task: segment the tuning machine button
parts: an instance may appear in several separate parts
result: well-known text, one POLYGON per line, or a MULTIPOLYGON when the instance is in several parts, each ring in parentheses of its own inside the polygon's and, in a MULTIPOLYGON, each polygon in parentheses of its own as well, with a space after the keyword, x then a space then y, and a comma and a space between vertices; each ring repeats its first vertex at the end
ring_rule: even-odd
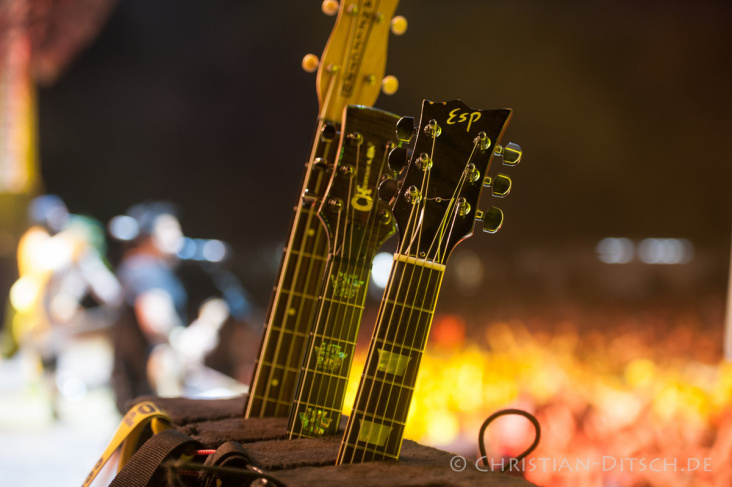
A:
POLYGON ((494 154, 499 155, 503 157, 503 163, 506 165, 513 166, 519 163, 521 159, 522 155, 522 151, 521 147, 517 144, 511 142, 505 146, 497 146, 494 154))
POLYGON ((316 55, 312 54, 306 54, 302 60, 302 67, 306 72, 310 73, 314 72, 318 69, 319 63, 319 59, 316 55))
POLYGON ((408 159, 408 150, 403 147, 397 147, 392 149, 388 157, 388 164, 390 169, 395 172, 400 172, 406 164, 408 159))
POLYGON ((395 35, 399 36, 405 33, 407 29, 408 25, 407 19, 402 16, 395 16, 391 22, 391 32, 395 35))
POLYGON ((396 132, 397 138, 401 141, 405 142, 409 142, 414 135, 416 131, 415 125, 413 117, 403 116, 397 123, 396 132))
POLYGON ((398 182, 394 179, 388 178, 382 181, 379 185, 377 190, 378 196, 382 201, 389 202, 398 194, 399 188, 398 182))
POLYGON ((386 75, 382 81, 382 85, 381 89, 384 94, 389 95, 393 95, 398 90, 399 86, 399 82, 396 77, 391 75, 386 75))
POLYGON ((339 6, 338 1, 334 0, 324 0, 321 5, 321 9, 323 13, 329 16, 333 16, 338 12, 339 6))
POLYGON ((487 211, 477 210, 476 213, 475 219, 483 222, 483 231, 492 234, 497 232, 501 227, 503 223, 503 213, 498 207, 490 207, 487 211))
POLYGON ((506 175, 500 173, 494 177, 496 178, 492 178, 488 176, 485 177, 483 183, 484 187, 491 187, 493 196, 501 198, 507 196, 510 192, 512 186, 512 182, 510 178, 506 175))

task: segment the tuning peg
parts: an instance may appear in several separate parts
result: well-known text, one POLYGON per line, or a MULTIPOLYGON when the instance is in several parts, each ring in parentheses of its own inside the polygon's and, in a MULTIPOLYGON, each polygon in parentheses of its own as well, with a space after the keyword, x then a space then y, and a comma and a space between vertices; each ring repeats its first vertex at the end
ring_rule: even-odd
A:
POLYGON ((387 178, 382 181, 379 185, 377 190, 379 199, 388 202, 396 196, 398 192, 398 184, 395 179, 387 178))
POLYGON ((405 142, 409 142, 413 136, 416 130, 414 121, 414 117, 404 116, 397 122, 396 132, 397 138, 401 141, 405 142))
POLYGON ((302 64, 302 68, 307 72, 311 73, 316 71, 319 65, 319 59, 316 55, 312 54, 308 54, 303 57, 302 64))
POLYGON ((390 169, 395 172, 400 172, 407 162, 408 158, 408 152, 406 148, 402 147, 397 147, 392 149, 388 157, 388 164, 390 169))
POLYGON ((399 84, 398 80, 395 76, 389 75, 384 77, 382 81, 382 92, 387 95, 393 95, 398 90, 399 84))
POLYGON ((328 142, 334 140, 337 134, 337 130, 334 124, 326 122, 323 125, 321 129, 321 137, 323 141, 328 142))
POLYGON ((324 0, 321 5, 321 9, 323 13, 329 16, 333 16, 338 12, 339 6, 338 1, 334 0, 324 0))
POLYGON ((505 147, 498 145, 494 153, 496 155, 501 155, 503 158, 503 164, 511 166, 518 164, 520 162, 522 155, 522 151, 521 147, 517 144, 510 142, 505 147))
POLYGON ((489 233, 496 233, 501 227, 503 223, 503 213, 498 207, 491 207, 488 211, 484 212, 481 210, 477 210, 475 218, 479 221, 483 221, 483 231, 489 233))
POLYGON ((395 16, 391 22, 391 32, 395 35, 401 35, 405 33, 408 27, 408 23, 405 17, 401 16, 395 16))
POLYGON ((486 187, 492 187, 492 195, 496 197, 503 197, 507 196, 510 192, 512 186, 512 182, 510 178, 503 174, 498 174, 494 179, 489 176, 484 177, 483 185, 486 187))

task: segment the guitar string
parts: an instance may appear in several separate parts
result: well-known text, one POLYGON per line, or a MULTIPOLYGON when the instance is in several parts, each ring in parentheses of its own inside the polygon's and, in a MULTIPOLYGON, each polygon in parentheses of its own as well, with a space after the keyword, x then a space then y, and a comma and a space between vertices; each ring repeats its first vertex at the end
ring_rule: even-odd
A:
MULTIPOLYGON (((347 60, 350 59, 353 46, 357 18, 356 22, 351 21, 349 25, 348 37, 349 41, 347 42, 341 62, 341 67, 332 74, 323 108, 321 112, 321 117, 323 117, 327 109, 330 105, 330 101, 335 85, 336 78, 340 79, 342 73, 346 66, 347 60)), ((336 177, 336 170, 337 170, 339 154, 337 154, 334 163, 333 177, 336 177)), ((326 293, 328 288, 328 283, 324 281, 321 286, 322 294, 326 293)), ((345 11, 342 9, 337 20, 341 20, 345 11)), ((342 130, 341 140, 345 140, 344 137, 345 132, 342 130)), ((326 275, 321 278, 327 280, 328 277, 326 265, 326 275)), ((365 40, 365 43, 368 39, 368 35, 365 40)), ((305 362, 306 366, 310 362, 305 362)), ((349 16, 352 21, 354 19, 349 16)))
MULTIPOLYGON (((319 128, 321 128, 324 121, 326 111, 330 107, 331 101, 335 86, 337 85, 336 81, 341 79, 342 69, 336 69, 331 75, 319 118, 320 119, 319 128)), ((350 42, 348 42, 341 61, 341 65, 343 68, 350 57, 355 29, 355 22, 351 21, 349 25, 349 36, 350 42)), ((298 315, 296 315, 296 325, 299 325, 304 318, 308 323, 305 324, 306 327, 310 325, 310 319, 305 319, 308 317, 303 317, 302 314, 303 297, 301 297, 298 315)), ((287 370, 283 370, 283 387, 280 388, 278 396, 278 403, 283 400, 282 397, 285 387, 284 375, 293 373, 287 370)), ((285 356, 285 360, 289 359, 292 360, 292 349, 296 341, 296 337, 293 335, 292 339, 288 348, 288 354, 285 356)), ((313 214, 316 211, 311 211, 308 217, 308 228, 310 228, 309 224, 313 214)), ((312 272, 310 272, 306 278, 306 283, 310 282, 312 272)), ((300 367, 300 363, 296 361, 294 369, 300 367)), ((316 280, 322 280, 322 275, 316 276, 316 280)), ((316 150, 318 144, 316 139, 314 151, 316 150)), ((271 382, 268 381, 267 389, 269 390, 271 382)), ((320 137, 320 129, 317 133, 316 137, 320 137)), ((321 221, 316 221, 316 225, 321 225, 321 221)), ((278 341, 277 350, 279 352, 280 343, 278 341)), ((322 287, 315 291, 317 295, 322 287)), ((315 157, 311 157, 311 165, 314 158, 315 157)), ((337 165, 337 160, 334 162, 334 166, 337 165)), ((284 331, 284 322, 281 327, 284 331)), ((314 303, 310 304, 314 306, 318 305, 314 303)), ((297 280, 293 280, 293 286, 296 281, 297 280)), ((303 238, 302 242, 304 243, 305 239, 303 238)), ((321 228, 320 234, 323 233, 321 228)), ((331 142, 327 142, 328 146, 331 142)), ((274 359, 272 363, 276 363, 274 359)), ((334 157, 337 159, 337 155, 334 157)), ((335 176, 335 170, 333 174, 335 176)), ((299 257, 300 260, 303 257, 299 257)), ((289 304, 287 309, 289 310, 289 304)), ((297 379, 295 376, 295 382, 297 379)), ((299 330, 300 326, 297 327, 299 330)), ((326 65, 325 69, 327 69, 326 65)))
MULTIPOLYGON (((356 347, 349 344, 356 341, 358 336, 357 332, 361 319, 365 297, 364 293, 359 301, 359 292, 365 293, 368 282, 369 272, 369 266, 372 254, 366 255, 364 246, 369 242, 369 238, 376 238, 377 217, 379 209, 385 205, 377 200, 376 205, 368 212, 365 230, 362 234, 358 248, 354 254, 353 245, 354 227, 349 226, 348 234, 351 241, 347 258, 343 261, 347 268, 354 255, 358 259, 354 264, 361 273, 365 273, 363 283, 357 292, 350 300, 354 301, 353 305, 345 307, 342 323, 349 324, 345 326, 338 326, 340 341, 349 343, 348 354, 344 361, 345 371, 341 372, 338 377, 328 376, 325 395, 322 391, 322 381, 316 397, 324 398, 321 402, 327 402, 332 409, 341 410, 356 347), (335 394, 331 397, 331 388, 335 388, 335 394)), ((376 177, 371 177, 375 182, 374 186, 380 181, 384 170, 390 142, 385 142, 385 148, 383 152, 376 177)), ((350 221, 355 222, 355 207, 351 206, 351 214, 350 221)), ((329 317, 326 323, 338 323, 337 316, 335 321, 329 317)), ((348 197, 350 202, 352 193, 352 187, 348 197)), ((368 189, 368 181, 364 181, 368 189)), ((351 180, 359 181, 357 177, 351 180)), ((314 403, 318 404, 317 398, 314 403)))
MULTIPOLYGON (((410 378, 406 372, 400 377, 394 376, 390 387, 388 400, 390 400, 396 383, 400 381, 396 399, 397 406, 402 399, 403 385, 410 379, 410 388, 406 393, 403 417, 399 417, 400 423, 406 423, 407 418, 421 361, 429 335, 443 275, 445 269, 427 269, 420 265, 417 289, 423 289, 417 315, 417 323, 423 322, 420 327, 423 331, 421 342, 416 347, 417 333, 412 333, 412 340, 410 346, 410 352, 411 362, 409 366, 413 372, 410 378), (428 296, 425 290, 432 290, 432 277, 436 277, 436 286, 433 293, 428 296), (427 315, 423 316, 424 310, 430 310, 427 315), (425 271, 427 275, 426 281, 423 285, 425 271)), ((434 261, 444 265, 446 256, 440 256, 441 245, 448 243, 459 212, 457 197, 462 192, 466 179, 467 170, 464 169, 446 208, 437 231, 426 253, 428 256, 435 255, 434 261), (451 230, 445 239, 446 227, 451 230)), ((396 445, 397 451, 391 453, 398 458, 403 437, 403 427, 396 445)), ((410 310, 410 315, 406 322, 410 324, 413 320, 412 315, 415 310, 410 310)), ((466 169, 472 156, 472 152, 470 157, 465 165, 466 169)), ((433 140, 433 156, 434 154, 434 138, 433 140)), ((401 327, 401 320, 397 327, 401 327)), ((417 302, 419 297, 415 296, 417 302)))
MULTIPOLYGON (((420 209, 418 213, 419 217, 414 231, 418 236, 416 248, 412 249, 414 238, 405 249, 400 252, 408 256, 413 253, 418 260, 420 258, 421 240, 424 229, 424 216, 432 173, 432 166, 426 169, 422 169, 424 173, 420 190, 421 198, 417 205, 420 209)), ((404 315, 407 306, 401 306, 399 319, 395 321, 393 317, 395 308, 393 304, 392 311, 392 316, 389 321, 384 336, 384 350, 386 345, 386 339, 391 333, 392 324, 395 324, 394 340, 391 344, 391 353, 388 357, 386 369, 390 370, 393 365, 398 366, 398 361, 402 354, 395 354, 394 350, 397 345, 397 338, 404 322, 411 323, 414 310, 411 306, 407 312, 406 321, 404 315), (397 359, 397 364, 393 363, 397 359)), ((424 266, 418 266, 416 262, 412 265, 408 263, 404 264, 400 279, 400 290, 405 277, 405 273, 409 271, 411 274, 407 280, 407 287, 404 297, 404 302, 410 301, 409 297, 414 281, 415 273, 419 267, 420 275, 415 287, 415 300, 417 299, 416 292, 421 289, 421 281, 424 270, 424 266)), ((386 388, 386 402, 388 405, 396 384, 397 374, 393 374, 392 380, 388 380, 385 372, 384 377, 379 381, 376 405, 381 403, 383 394, 386 388)), ((432 146, 430 150, 430 161, 433 161, 436 141, 436 135, 432 140, 432 146)), ((383 450, 386 455, 389 445, 389 437, 384 444, 383 450)), ((406 377, 408 368, 412 367, 408 362, 401 377, 406 377)), ((399 291, 394 300, 394 304, 399 303, 399 291)), ((363 450, 361 461, 365 458, 366 451, 363 450)), ((401 352, 405 351, 402 343, 401 352)), ((425 260, 429 257, 425 254, 425 260)), ((397 396, 397 408, 399 396, 397 396)))
MULTIPOLYGON (((325 342, 320 335, 327 322, 328 313, 323 320, 322 315, 325 308, 326 299, 330 295, 333 300, 335 292, 331 290, 330 279, 337 274, 334 265, 340 252, 344 251, 341 233, 341 214, 344 208, 339 208, 337 212, 335 229, 332 241, 329 246, 329 259, 324 278, 322 289, 323 298, 320 302, 316 314, 316 319, 311 332, 312 339, 308 346, 307 355, 303 363, 301 384, 298 391, 298 398, 293 413, 295 417, 290 419, 293 424, 297 424, 299 410, 301 405, 303 394, 308 393, 308 404, 313 403, 312 397, 313 389, 305 386, 310 377, 310 367, 315 351, 315 344, 320 340, 320 350, 325 346, 325 342)), ((341 146, 345 145, 347 119, 345 119, 341 137, 341 146)), ((357 150, 356 158, 357 162, 360 157, 360 146, 357 150)), ((338 176, 336 172, 331 184, 331 189, 338 176)), ((323 201, 325 206, 330 195, 326 194, 323 201)), ((301 435, 304 425, 300 420, 300 431, 301 435)), ((333 301, 327 310, 329 314, 333 301)), ((340 162, 336 162, 336 171, 340 162)), ((348 191, 350 195, 352 181, 348 191)), ((317 357, 315 366, 317 370, 317 357)))
MULTIPOLYGON (((338 410, 342 410, 345 393, 356 347, 350 343, 357 341, 359 327, 365 302, 367 288, 369 280, 370 263, 373 250, 366 256, 364 246, 368 244, 370 238, 376 238, 376 229, 378 225, 378 211, 382 205, 377 198, 376 203, 372 200, 372 208, 368 211, 365 229, 358 244, 358 248, 354 254, 353 246, 354 228, 353 224, 349 226, 349 234, 351 241, 348 258, 343 261, 347 266, 356 256, 356 262, 352 264, 364 275, 363 283, 351 300, 360 307, 348 306, 344 311, 345 316, 342 322, 348 326, 339 326, 339 340, 349 342, 349 356, 345 357, 345 370, 340 373, 340 378, 328 377, 324 398, 330 398, 331 386, 335 385, 335 393, 331 407, 338 410), (358 293, 363 293, 360 298, 358 293)), ((384 141, 384 148, 376 177, 370 177, 374 181, 373 192, 384 171, 389 142, 384 141)), ((350 204, 352 222, 356 222, 355 213, 355 207, 350 204)), ((351 181, 358 182, 360 174, 357 169, 351 181)), ((371 185, 367 178, 364 182, 366 189, 371 185)), ((353 186, 349 190, 349 204, 351 201, 353 186)), ((340 414, 337 415, 337 423, 340 419, 340 414)), ((362 167, 359 162, 355 168, 362 167)))
MULTIPOLYGON (((396 305, 399 301, 399 297, 404 281, 403 274, 399 280, 396 293, 388 320, 383 340, 382 349, 384 351, 387 340, 386 339, 390 334, 391 325, 394 321, 394 317, 396 310, 396 305)), ((415 204, 413 204, 410 214, 410 222, 412 216, 417 215, 412 232, 419 233, 422 227, 424 207, 423 209, 424 198, 422 198, 415 204)), ((404 239, 400 244, 400 248, 397 253, 408 255, 414 242, 414 239, 404 239)), ((429 186, 431 171, 425 171, 423 175, 420 191, 420 195, 425 195, 429 186)), ((373 378, 369 379, 371 384, 367 396, 366 405, 370 404, 376 387, 376 373, 374 373, 373 378)), ((373 432, 375 422, 371 421, 365 436, 369 438, 373 432)), ((377 397, 376 404, 380 402, 384 386, 383 381, 380 385, 377 397)), ((407 283, 406 296, 408 296, 412 283, 410 279, 407 283)), ((387 364, 388 369, 394 356, 390 354, 387 364)), ((366 450, 362 450, 361 462, 365 459, 366 450)), ((403 318, 404 308, 401 308, 399 321, 403 318)), ((374 354, 368 358, 374 361, 374 354)), ((394 265, 396 269, 399 265, 395 262, 394 265)), ((375 332, 376 337, 380 328, 375 332)), ((359 436, 361 436, 360 427, 359 429, 359 436)), ((375 368, 378 369, 378 361, 375 368)), ((355 449, 353 457, 355 458, 355 449)))
MULTIPOLYGON (((449 205, 441 222, 438 232, 432 242, 427 254, 431 256, 436 242, 438 246, 436 253, 436 261, 440 263, 441 244, 449 242, 454 223, 459 213, 459 207, 456 203, 456 197, 462 190, 468 175, 468 166, 475 152, 478 143, 475 144, 463 171, 458 186, 454 192, 449 205), (452 219, 453 223, 450 227, 450 232, 445 240, 444 235, 445 227, 449 214, 452 213, 452 219)), ((418 288, 428 289, 433 276, 437 273, 438 283, 431 304, 428 308, 424 306, 428 297, 423 293, 422 298, 421 309, 430 309, 432 310, 427 317, 427 325, 422 342, 419 347, 421 351, 415 353, 415 357, 410 356, 414 363, 408 365, 414 372, 414 381, 416 384, 416 378, 424 347, 429 334, 429 330, 434 312, 434 307, 436 303, 443 274, 443 270, 429 269, 427 284, 424 288, 419 285, 422 281, 425 268, 421 266, 420 273, 418 282, 418 288)), ((387 399, 387 405, 391 398, 393 391, 393 387, 396 383, 396 374, 394 378, 391 382, 387 399)), ((417 339, 417 333, 412 334, 412 342, 410 348, 412 351, 416 350, 415 343, 417 339)), ((406 409, 403 413, 405 417, 400 422, 405 424, 409 409, 409 404, 407 404, 406 409)), ((399 388, 396 404, 398 406, 400 401, 403 387, 399 388)), ((400 378, 403 385, 409 375, 405 372, 400 378)), ((397 451, 393 453, 397 458, 401 445, 401 440, 397 445, 397 451)), ((410 404, 413 393, 412 388, 407 393, 410 404)), ((415 269, 413 268, 410 280, 413 280, 414 273, 415 269)), ((411 323, 411 313, 415 310, 411 310, 409 319, 406 321, 411 323)), ((365 456, 366 451, 363 450, 362 461, 365 456)), ((386 443, 384 450, 388 449, 388 443, 386 443)), ((434 140, 433 138, 433 155, 434 153, 434 140)), ((398 330, 399 326, 398 324, 396 333, 398 336, 398 330)), ((404 279, 404 272, 400 278, 404 279)), ((379 397, 377 404, 381 401, 379 397)), ((403 430, 400 435, 403 436, 403 430)))
MULTIPOLYGON (((454 191, 448 208, 427 254, 431 255, 435 245, 437 245, 436 255, 438 255, 437 261, 444 264, 447 258, 447 246, 451 240, 460 211, 460 207, 457 201, 458 195, 462 193, 464 187, 469 177, 469 169, 480 140, 476 138, 471 152, 465 164, 459 181, 454 191), (445 237, 445 231, 448 217, 451 213, 451 223, 446 227, 450 229, 445 237), (442 247, 444 243, 444 255, 442 247)), ((411 351, 420 350, 415 353, 416 359, 412 365, 414 373, 412 386, 416 385, 417 376, 421 360, 427 343, 442 280, 444 273, 444 269, 438 273, 438 280, 430 307, 432 311, 426 318, 425 324, 427 328, 424 332, 423 340, 419 347, 415 347, 416 333, 412 334, 411 351)), ((406 423, 408 412, 414 390, 413 387, 407 391, 408 400, 404 414, 404 418, 399 418, 401 423, 406 423)), ((393 455, 398 458, 401 447, 402 438, 397 441, 397 450, 393 455)), ((435 270, 430 270, 427 284, 423 289, 428 289, 435 270)), ((490 154, 484 175, 488 173, 492 159, 490 154)), ((401 400, 402 388, 399 388, 396 404, 401 400)), ((422 309, 429 309, 424 306, 426 297, 423 293, 422 309)), ((402 385, 406 380, 408 374, 403 374, 402 385)), ((425 269, 421 269, 420 276, 421 281, 425 269)), ((411 322, 411 319, 406 322, 411 322)))
MULTIPOLYGON (((372 339, 370 343, 367 355, 366 366, 363 371, 354 405, 355 406, 349 419, 344 436, 347 444, 351 438, 353 429, 358 420, 356 416, 362 413, 360 406, 363 403, 361 399, 365 391, 363 386, 367 378, 368 372, 368 368, 373 362, 373 358, 377 351, 377 346, 376 341, 372 339)), ((384 294, 384 299, 382 299, 377 316, 377 330, 384 317, 385 310, 387 306, 386 298, 392 294, 392 290, 396 282, 394 278, 395 273, 399 270, 395 262, 392 268, 384 294)), ((406 235, 413 222, 413 218, 416 210, 412 207, 404 232, 406 235)), ((342 445, 339 451, 338 463, 344 463, 347 447, 346 445, 342 445)), ((352 463, 355 458, 356 450, 352 448, 351 455, 351 460, 347 463, 352 463)), ((367 397, 366 405, 370 401, 367 397)), ((374 335, 377 334, 375 329, 374 335)), ((352 443, 356 444, 357 440, 352 443)))
MULTIPOLYGON (((344 437, 348 440, 353 436, 353 428, 358 426, 359 430, 364 425, 356 423, 363 420, 356 417, 358 416, 364 417, 365 408, 370 402, 373 385, 369 388, 362 387, 370 380, 373 381, 377 374, 371 375, 371 379, 367 378, 369 369, 374 362, 375 358, 378 354, 378 345, 376 340, 372 339, 367 356, 366 365, 363 370, 361 379, 355 402, 355 406, 347 425, 347 430, 344 437), (366 393, 366 402, 361 400, 366 393)), ((399 263, 395 260, 390 275, 384 295, 384 298, 380 304, 380 308, 378 313, 377 328, 374 333, 374 337, 378 337, 377 332, 381 328, 381 324, 385 319, 384 314, 388 305, 387 303, 388 297, 393 295, 393 290, 395 285, 399 286, 401 282, 393 278, 400 269, 399 263)), ((412 206, 406 227, 408 229, 413 222, 413 217, 416 213, 415 208, 412 206)), ((353 463, 357 452, 355 448, 352 448, 350 461, 347 463, 353 463)), ((339 455, 344 461, 347 448, 342 448, 343 454, 339 455)), ((358 441, 359 431, 353 443, 355 445, 358 441)), ((397 297, 399 293, 399 289, 396 290, 397 297)))
MULTIPOLYGON (((268 323, 267 323, 258 365, 250 389, 250 394, 255 394, 260 387, 261 369, 267 349, 271 348, 272 330, 278 311, 282 313, 280 326, 281 330, 276 333, 276 341, 274 353, 265 384, 265 390, 263 394, 262 403, 258 416, 264 416, 269 402, 271 401, 270 392, 273 377, 277 372, 276 367, 282 343, 285 326, 293 297, 293 293, 299 272, 299 266, 305 255, 304 248, 306 238, 301 238, 299 252, 293 264, 292 259, 293 241, 303 218, 304 205, 301 198, 299 198, 288 244, 283 257, 284 264, 280 273, 278 287, 273 301, 268 323), (281 306, 282 290, 283 281, 294 263, 295 270, 285 304, 284 310, 281 306)), ((313 167, 312 162, 315 158, 319 145, 318 141, 324 121, 319 120, 316 138, 311 155, 311 161, 305 175, 304 186, 308 183, 313 167)), ((308 216, 304 224, 304 237, 312 222, 312 212, 308 212, 308 216)), ((254 402, 250 398, 247 417, 251 414, 254 402)), ((330 149, 330 142, 326 141, 323 152, 327 154, 330 149)), ((313 249, 318 249, 316 241, 313 249)))

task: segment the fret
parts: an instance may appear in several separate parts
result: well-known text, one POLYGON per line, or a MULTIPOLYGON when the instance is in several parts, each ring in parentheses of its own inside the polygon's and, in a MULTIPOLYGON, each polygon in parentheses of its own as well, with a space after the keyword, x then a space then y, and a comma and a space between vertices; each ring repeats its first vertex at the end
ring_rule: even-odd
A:
MULTIPOLYGON (((286 382, 276 387, 270 374, 276 369, 264 365, 263 361, 297 367, 304 361, 305 349, 302 341, 278 330, 289 329, 308 334, 316 314, 317 302, 312 296, 320 295, 327 260, 329 236, 321 223, 323 200, 337 174, 335 170, 342 158, 352 157, 360 147, 359 143, 341 147, 340 125, 349 104, 367 112, 380 92, 380 87, 369 80, 383 78, 385 55, 390 23, 381 21, 391 19, 398 2, 394 0, 354 4, 344 0, 340 4, 337 20, 322 56, 316 82, 319 104, 318 128, 302 181, 302 189, 295 207, 288 240, 267 315, 264 333, 249 390, 256 395, 279 400, 292 400, 295 391, 286 382), (321 69, 325 66, 340 66, 340 69, 321 69), (299 298, 284 290, 301 293, 299 298), (343 14, 351 10, 355 15, 343 14)), ((387 131, 386 141, 393 137, 397 116, 374 110, 382 115, 367 118, 366 129, 372 124, 387 131)), ((280 409, 263 407, 263 403, 249 400, 244 417, 285 415, 280 409)), ((369 138, 372 133, 382 134, 381 130, 364 130, 362 138, 367 158, 376 154, 375 145, 369 138)), ((394 232, 394 225, 389 217, 388 224, 382 223, 381 243, 394 232)), ((386 143, 384 149, 374 160, 386 160, 386 143)), ((357 293, 361 299, 365 299, 365 289, 357 293)), ((357 309, 352 313, 360 319, 361 311, 357 309)), ((382 171, 374 171, 375 175, 380 176, 382 171)))
POLYGON ((424 349, 422 347, 418 347, 401 344, 395 342, 384 338, 374 338, 374 342, 381 343, 385 346, 379 349, 384 351, 388 346, 390 352, 394 352, 394 350, 398 348, 402 351, 421 353, 424 349))
POLYGON ((302 400, 299 404, 305 408, 316 408, 326 410, 329 412, 334 413, 340 416, 341 414, 341 409, 339 408, 332 408, 318 404, 314 403, 310 403, 303 401, 302 400))
POLYGON ((291 407, 292 404, 291 401, 287 401, 275 399, 267 398, 263 396, 261 396, 257 394, 251 394, 253 395, 249 395, 250 399, 262 400, 264 402, 271 403, 284 406, 291 407))
POLYGON ((386 164, 387 155, 394 143, 389 141, 393 137, 397 116, 381 111, 350 106, 346 111, 343 128, 344 140, 339 167, 334 176, 325 199, 339 204, 322 204, 320 215, 328 231, 330 259, 326 267, 323 290, 315 320, 288 424, 289 436, 318 436, 335 433, 339 423, 325 411, 342 409, 348 379, 366 295, 371 263, 376 250, 395 230, 391 218, 383 219, 389 207, 383 202, 374 199, 377 187, 387 169, 386 164))
POLYGON ((308 252, 296 250, 291 250, 288 252, 292 255, 314 260, 326 261, 327 260, 327 256, 323 256, 308 252))
POLYGON ((405 426, 407 421, 401 421, 391 418, 379 415, 369 412, 354 410, 353 413, 359 414, 362 419, 366 419, 370 421, 375 420, 380 422, 383 424, 387 424, 393 426, 397 425, 400 426, 405 426))
POLYGON ((284 372, 289 373, 293 373, 297 374, 301 372, 299 368, 294 368, 283 365, 262 361, 262 365, 263 365, 281 370, 284 372))
POLYGON ((417 375, 433 316, 437 297, 444 273, 444 266, 425 266, 423 261, 413 258, 402 258, 397 254, 380 310, 353 410, 347 425, 337 464, 359 462, 373 459, 398 458, 407 417, 416 382, 417 375))
POLYGON ((362 443, 358 445, 353 443, 343 442, 341 446, 345 449, 344 455, 351 455, 357 448, 360 453, 361 451, 363 458, 359 461, 364 462, 378 460, 385 460, 389 459, 398 460, 399 455, 390 455, 382 450, 378 450, 374 448, 371 448, 362 443))
POLYGON ((429 309, 419 306, 404 303, 404 302, 388 299, 381 301, 386 305, 390 305, 393 307, 397 307, 411 311, 416 311, 422 313, 426 313, 432 315, 434 312, 434 310, 429 309))
POLYGON ((271 328, 273 332, 274 331, 285 334, 289 334, 289 335, 305 339, 309 338, 309 334, 308 333, 304 333, 294 330, 286 329, 288 328, 278 327, 272 326, 271 328))
MULTIPOLYGON (((295 298, 302 298, 313 301, 317 301, 320 297, 314 294, 310 294, 293 290, 281 289, 279 294, 295 298)), ((288 314, 292 315, 292 313, 288 311, 288 314)))
MULTIPOLYGON (((486 176, 493 153, 504 153, 505 149, 497 145, 511 115, 511 110, 476 111, 457 100, 444 103, 424 102, 420 122, 412 150, 413 157, 401 177, 402 195, 393 198, 392 213, 401 231, 400 242, 378 316, 352 414, 348 421, 336 464, 351 463, 387 458, 398 459, 407 418, 419 367, 426 344, 445 268, 444 263, 456 244, 473 234, 475 219, 483 219, 487 231, 492 232, 500 228, 503 213, 494 207, 487 212, 475 211, 484 181, 492 181, 486 176), (475 122, 466 128, 455 128, 453 120, 456 113, 470 113, 475 122)), ((504 162, 518 162, 521 151, 512 149, 504 157, 504 162)), ((494 196, 507 195, 508 189, 496 191, 494 186, 494 196)), ((507 176, 498 175, 506 184, 511 183, 507 176)))
POLYGON ((346 300, 331 298, 326 296, 322 296, 322 301, 336 305, 340 308, 352 308, 360 310, 363 310, 365 306, 362 303, 346 301, 346 300))
POLYGON ((348 338, 337 338, 331 335, 324 333, 317 333, 313 332, 310 336, 312 336, 316 340, 320 340, 315 342, 316 343, 326 342, 329 343, 334 343, 342 344, 350 348, 355 347, 357 342, 353 339, 349 340, 348 338))
MULTIPOLYGON (((275 289, 268 314, 269 315, 250 387, 250 392, 271 399, 291 401, 297 381, 297 373, 292 374, 292 379, 271 376, 273 369, 265 366, 263 362, 282 365, 289 369, 299 369, 303 359, 311 325, 317 308, 318 293, 326 263, 325 257, 313 259, 309 255, 327 255, 327 237, 321 224, 312 211, 296 211, 294 219, 290 245, 286 248, 281 266, 278 284, 275 289), (296 249, 302 245, 302 251, 296 249)), ((244 417, 261 416, 286 416, 290 409, 271 405, 277 403, 272 401, 262 402, 249 400, 244 417)))

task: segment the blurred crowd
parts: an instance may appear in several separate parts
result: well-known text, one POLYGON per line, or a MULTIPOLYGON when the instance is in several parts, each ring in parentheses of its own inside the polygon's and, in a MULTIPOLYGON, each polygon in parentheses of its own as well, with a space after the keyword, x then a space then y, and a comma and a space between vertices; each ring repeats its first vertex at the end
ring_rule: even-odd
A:
MULTIPOLYGON (((684 300, 669 299, 633 305, 551 306, 526 305, 509 321, 491 320, 489 312, 478 318, 479 326, 469 327, 464 316, 437 315, 422 364, 405 437, 463 454, 467 458, 478 460, 478 432, 483 421, 492 413, 502 408, 519 408, 534 414, 543 428, 539 447, 512 472, 542 486, 732 486, 732 363, 724 361, 722 351, 724 301, 718 297, 684 300)), ((518 416, 501 417, 488 427, 485 438, 490 463, 499 469, 531 444, 535 434, 530 422, 518 416)), ((354 378, 361 372, 358 364, 354 364, 354 378)))
POLYGON ((61 198, 54 195, 42 195, 29 204, 30 227, 20 239, 17 250, 18 280, 10 287, 0 338, 3 357, 10 358, 21 351, 37 363, 54 415, 58 415, 58 400, 63 391, 56 376, 59 359, 77 339, 91 335, 101 335, 111 342, 114 355, 110 379, 119 411, 125 411, 127 402, 140 395, 181 396, 220 395, 241 393, 245 387, 236 378, 246 376, 246 361, 253 361, 252 353, 238 353, 220 340, 221 335, 244 334, 240 343, 256 342, 258 332, 249 327, 254 309, 247 293, 226 265, 232 251, 226 243, 211 239, 194 239, 184 236, 175 207, 168 202, 146 202, 131 207, 125 214, 113 218, 106 227, 93 217, 71 214, 61 198), (108 260, 107 233, 118 248, 116 263, 108 260), (207 354, 218 348, 214 364, 207 363, 207 354))

